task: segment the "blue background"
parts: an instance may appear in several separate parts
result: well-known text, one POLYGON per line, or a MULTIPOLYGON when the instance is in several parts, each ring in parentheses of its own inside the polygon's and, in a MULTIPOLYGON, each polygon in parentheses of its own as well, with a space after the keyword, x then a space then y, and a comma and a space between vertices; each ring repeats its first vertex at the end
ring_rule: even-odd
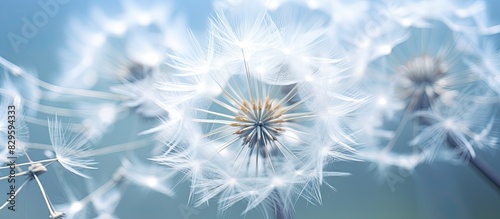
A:
MULTIPOLYGON (((323 189, 323 204, 319 206, 309 204, 302 200, 296 203, 296 219, 323 218, 377 218, 381 219, 446 218, 487 218, 495 219, 500 218, 500 194, 482 179, 469 167, 444 163, 419 166, 414 173, 395 185, 394 191, 384 182, 377 182, 375 173, 368 170, 368 163, 337 163, 337 170, 353 173, 348 177, 338 177, 327 180, 339 190, 335 192, 327 188, 323 189)), ((74 17, 85 18, 91 5, 97 5, 110 12, 120 11, 120 1, 115 0, 105 1, 90 0, 86 1, 73 1, 61 6, 60 11, 54 18, 50 18, 48 24, 39 29, 37 35, 29 40, 27 44, 20 45, 18 54, 14 51, 7 37, 9 32, 20 33, 22 25, 22 17, 30 17, 42 8, 34 0, 24 1, 4 0, 0 2, 0 56, 20 66, 37 71, 41 79, 52 82, 60 73, 60 58, 56 53, 65 46, 65 32, 69 19, 74 17)), ((183 218, 182 210, 188 201, 188 183, 177 188, 175 197, 168 197, 136 187, 131 187, 123 194, 123 198, 116 211, 119 218, 183 218)), ((31 184, 18 197, 17 211, 13 214, 4 210, 0 211, 0 218, 48 218, 48 212, 36 184, 31 184)), ((213 5, 208 1, 185 0, 175 2, 176 11, 187 15, 189 25, 196 32, 202 32, 213 5)), ((131 115, 121 119, 96 147, 101 147, 118 143, 140 130, 143 124, 137 116, 131 115)), ((104 183, 119 164, 120 160, 116 155, 98 157, 100 171, 93 180, 97 185, 104 183)), ((57 175, 50 171, 41 178, 54 203, 63 203, 65 198, 61 193, 57 175)), ((192 208, 194 213, 188 218, 217 218, 217 203, 213 202, 207 207, 192 208)), ((488 163, 500 174, 500 157, 498 151, 479 152, 478 156, 488 163)), ((30 125, 30 141, 48 143, 48 133, 45 127, 30 125)), ((500 1, 491 0, 487 2, 491 18, 496 24, 500 23, 500 1)), ((236 206, 227 214, 227 218, 238 218, 244 206, 236 206)), ((66 175, 75 187, 85 187, 84 179, 66 175)), ((259 211, 252 211, 245 218, 261 218, 259 211)), ((139 150, 136 155, 140 157, 148 157, 148 150, 139 150)), ((0 184, 0 195, 7 188, 5 184, 0 184)))

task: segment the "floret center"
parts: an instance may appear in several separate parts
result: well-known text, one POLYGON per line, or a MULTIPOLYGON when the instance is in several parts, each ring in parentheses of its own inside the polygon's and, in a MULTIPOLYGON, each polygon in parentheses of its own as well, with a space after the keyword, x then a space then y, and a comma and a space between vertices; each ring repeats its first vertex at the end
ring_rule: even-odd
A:
POLYGON ((410 60, 403 66, 402 71, 403 75, 408 79, 413 82, 414 85, 427 86, 433 86, 436 82, 445 77, 447 73, 447 69, 445 64, 442 60, 433 58, 428 55, 423 55, 410 60))
POLYGON ((413 99, 417 98, 421 102, 416 105, 426 106, 430 103, 423 103, 431 101, 442 94, 447 91, 446 87, 446 82, 448 75, 449 65, 440 58, 436 58, 425 54, 409 60, 398 68, 399 75, 396 86, 398 95, 402 97, 402 99, 413 99))
POLYGON ((231 124, 239 129, 234 134, 238 135, 243 141, 243 145, 251 148, 256 147, 264 147, 273 141, 277 141, 277 136, 284 132, 282 125, 285 121, 282 117, 284 112, 282 108, 279 104, 275 104, 269 99, 263 100, 253 100, 251 108, 248 101, 244 101, 241 105, 238 112, 234 118, 237 122, 231 124))

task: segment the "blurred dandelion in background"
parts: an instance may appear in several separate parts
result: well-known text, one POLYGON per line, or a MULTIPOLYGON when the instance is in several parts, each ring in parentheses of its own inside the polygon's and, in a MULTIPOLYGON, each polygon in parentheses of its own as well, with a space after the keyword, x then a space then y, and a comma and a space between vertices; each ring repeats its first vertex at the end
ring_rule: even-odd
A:
MULTIPOLYGON (((481 75, 476 73, 470 67, 470 62, 476 55, 473 50, 474 45, 467 41, 472 32, 483 34, 492 34, 488 31, 481 32, 480 27, 493 31, 496 27, 471 26, 471 20, 484 25, 484 21, 478 18, 477 10, 484 10, 484 2, 472 2, 467 5, 454 5, 444 1, 439 4, 451 4, 446 10, 439 14, 429 10, 417 13, 413 11, 416 3, 419 8, 436 7, 432 2, 409 2, 396 5, 390 4, 383 6, 380 12, 384 20, 368 30, 380 29, 397 23, 405 29, 399 31, 401 37, 398 44, 378 46, 381 55, 367 63, 361 79, 369 93, 374 94, 368 117, 373 123, 364 123, 365 131, 360 138, 366 139, 366 158, 373 162, 382 178, 388 176, 392 168, 397 168, 412 172, 420 163, 431 162, 438 160, 457 160, 460 156, 467 162, 475 158, 475 148, 493 148, 497 146, 496 134, 490 125, 495 121, 496 101, 492 101, 489 89, 481 79, 481 75)), ((499 182, 494 180, 497 187, 499 182)))
POLYGON ((490 190, 500 190, 500 176, 497 150, 500 127, 497 119, 500 89, 499 20, 492 12, 499 5, 492 1, 471 0, 405 1, 379 0, 269 0, 157 1, 66 2, 59 0, 43 0, 37 3, 16 3, 0 13, 14 22, 0 25, 0 30, 8 39, 0 44, 0 143, 5 146, 0 149, 0 188, 5 188, 5 200, 0 207, 0 218, 189 218, 329 218, 334 214, 341 218, 497 218, 499 196, 490 190), (468 168, 450 169, 454 166, 467 166, 476 172, 479 180, 468 175, 468 168), (43 51, 43 57, 34 55, 36 51, 43 51), (372 183, 374 178, 387 184, 372 183), (24 14, 37 6, 38 11, 24 14))

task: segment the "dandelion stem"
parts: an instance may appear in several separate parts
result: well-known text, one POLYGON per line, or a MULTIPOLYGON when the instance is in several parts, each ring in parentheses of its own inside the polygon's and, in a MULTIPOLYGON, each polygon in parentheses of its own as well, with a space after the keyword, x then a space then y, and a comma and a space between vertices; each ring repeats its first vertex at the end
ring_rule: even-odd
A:
POLYGON ((412 98, 403 115, 403 117, 398 126, 395 133, 395 137, 391 138, 391 139, 384 149, 385 151, 389 151, 393 148, 402 132, 406 126, 406 125, 411 117, 411 113, 413 112, 415 107, 417 103, 421 97, 421 93, 419 92, 415 94, 414 94, 412 98))
POLYGON ((275 213, 276 219, 293 219, 291 212, 285 210, 285 204, 276 190, 273 192, 276 193, 276 200, 275 198, 273 202, 275 213))
POLYGON ((38 178, 37 173, 33 173, 33 177, 36 181, 38 185, 43 196, 49 211, 50 215, 54 215, 55 214, 55 210, 54 210, 52 205, 46 194, 44 189, 43 186, 38 178))
POLYGON ((469 162, 470 165, 485 178, 486 178, 489 183, 496 188, 496 189, 500 194, 500 178, 489 165, 482 161, 476 157, 470 159, 469 162))
POLYGON ((285 212, 284 212, 282 207, 278 206, 276 206, 276 219, 293 219, 293 217, 285 212))
MULTIPOLYGON (((469 152, 463 152, 468 156, 464 156, 465 161, 471 166, 484 178, 500 193, 500 178, 491 167, 482 161, 476 156, 477 157, 472 157, 469 152)), ((459 144, 450 136, 448 136, 447 141, 452 149, 462 150, 459 144)))

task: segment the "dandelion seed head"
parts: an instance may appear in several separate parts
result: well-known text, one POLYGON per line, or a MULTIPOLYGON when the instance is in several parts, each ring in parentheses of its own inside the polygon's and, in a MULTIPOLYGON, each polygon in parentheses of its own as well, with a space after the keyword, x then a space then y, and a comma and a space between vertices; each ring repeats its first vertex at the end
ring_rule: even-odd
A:
MULTIPOLYGON (((440 81, 446 77, 448 73, 448 69, 445 63, 440 59, 433 58, 428 55, 422 55, 407 61, 404 65, 399 67, 399 78, 396 89, 402 94, 413 94, 427 95, 427 97, 433 99, 442 93, 445 89, 440 81)), ((403 98, 411 98, 411 96, 403 96, 403 98)))
MULTIPOLYGON (((451 23, 442 20, 446 15, 440 18, 435 14, 423 11, 428 15, 418 14, 414 9, 405 7, 389 12, 388 17, 403 25, 402 29, 404 33, 397 43, 391 43, 392 51, 388 54, 378 51, 381 56, 376 59, 368 59, 366 78, 360 80, 366 80, 367 88, 374 98, 370 103, 372 107, 366 108, 370 114, 366 120, 360 120, 364 129, 363 134, 359 136, 369 146, 360 153, 367 153, 364 158, 374 163, 380 175, 386 175, 395 168, 407 170, 412 170, 418 165, 436 158, 447 159, 452 154, 456 155, 458 150, 447 150, 447 144, 452 138, 464 146, 459 148, 461 152, 473 153, 471 145, 465 146, 473 136, 468 136, 467 131, 470 119, 465 119, 459 109, 451 109, 450 106, 465 100, 455 97, 462 96, 461 90, 475 83, 476 80, 462 61, 470 55, 467 47, 471 42, 460 44, 461 36, 456 34, 457 30, 450 27, 451 23), (436 114, 420 118, 420 113, 427 110, 440 112, 436 114), (408 131, 407 127, 413 127, 413 132, 408 131), (446 113, 439 110, 446 109, 446 113)), ((373 45, 375 49, 385 45, 386 41, 379 41, 373 45)), ((412 4, 408 1, 397 4, 412 4)), ((381 31, 385 34, 391 29, 381 31)), ((431 2, 424 2, 429 6, 431 2)))
POLYGON ((305 137, 294 129, 300 129, 303 125, 301 120, 307 121, 309 117, 314 117, 312 112, 308 111, 302 102, 290 102, 297 94, 297 87, 285 90, 285 94, 280 92, 280 86, 270 86, 252 78, 253 76, 247 74, 247 77, 235 76, 226 87, 221 95, 212 101, 211 108, 195 110, 201 112, 194 121, 207 128, 201 139, 207 139, 216 143, 213 152, 208 152, 226 159, 231 163, 230 168, 240 177, 270 177, 276 174, 280 174, 276 166, 284 159, 296 160, 297 159, 291 150, 298 145, 302 145, 305 137), (255 91, 251 89, 242 93, 239 87, 235 90, 233 83, 256 83, 250 86, 261 89, 255 91))
POLYGON ((283 208, 292 208, 289 197, 304 197, 309 201, 319 201, 317 190, 324 176, 337 176, 322 169, 339 157, 350 159, 342 153, 352 153, 332 146, 333 137, 348 148, 348 125, 343 123, 346 115, 356 109, 361 101, 346 88, 353 84, 343 72, 347 69, 341 55, 330 50, 331 46, 325 38, 325 27, 318 17, 307 17, 303 19, 288 19, 282 16, 275 19, 265 10, 246 7, 236 13, 226 13, 222 10, 217 12, 211 21, 206 44, 199 43, 198 39, 193 39, 195 49, 188 54, 169 55, 172 61, 167 63, 176 70, 172 75, 166 75, 157 86, 161 92, 156 103, 166 110, 177 107, 187 110, 175 129, 170 125, 175 119, 175 114, 160 127, 169 126, 162 138, 167 140, 167 152, 153 159, 186 175, 192 185, 191 195, 196 198, 196 205, 204 203, 219 195, 221 212, 243 199, 249 202, 244 212, 277 200, 283 208), (217 87, 218 91, 209 96, 212 87, 217 87), (322 145, 330 145, 322 150, 322 145), (334 115, 327 113, 331 109, 334 115))
POLYGON ((256 147, 260 147, 262 148, 266 145, 277 140, 277 136, 284 132, 283 127, 284 119, 284 109, 279 105, 273 104, 274 101, 267 99, 264 101, 260 100, 250 103, 245 100, 240 107, 239 111, 234 118, 235 122, 230 124, 230 126, 234 126, 239 129, 234 133, 239 136, 243 141, 243 145, 251 148, 256 147))
POLYGON ((72 36, 68 37, 68 45, 61 54, 65 66, 63 72, 69 72, 61 76, 60 84, 82 87, 93 87, 101 83, 111 80, 113 82, 129 82, 128 68, 136 64, 142 65, 146 67, 158 69, 164 59, 164 51, 173 49, 177 51, 186 47, 181 36, 185 36, 183 31, 185 23, 180 14, 174 16, 169 3, 159 3, 144 9, 129 1, 122 1, 123 11, 114 14, 101 8, 95 8, 85 21, 74 20, 70 27, 72 36), (81 83, 83 78, 87 78, 87 83, 81 83), (169 19, 174 17, 177 19, 169 19))

